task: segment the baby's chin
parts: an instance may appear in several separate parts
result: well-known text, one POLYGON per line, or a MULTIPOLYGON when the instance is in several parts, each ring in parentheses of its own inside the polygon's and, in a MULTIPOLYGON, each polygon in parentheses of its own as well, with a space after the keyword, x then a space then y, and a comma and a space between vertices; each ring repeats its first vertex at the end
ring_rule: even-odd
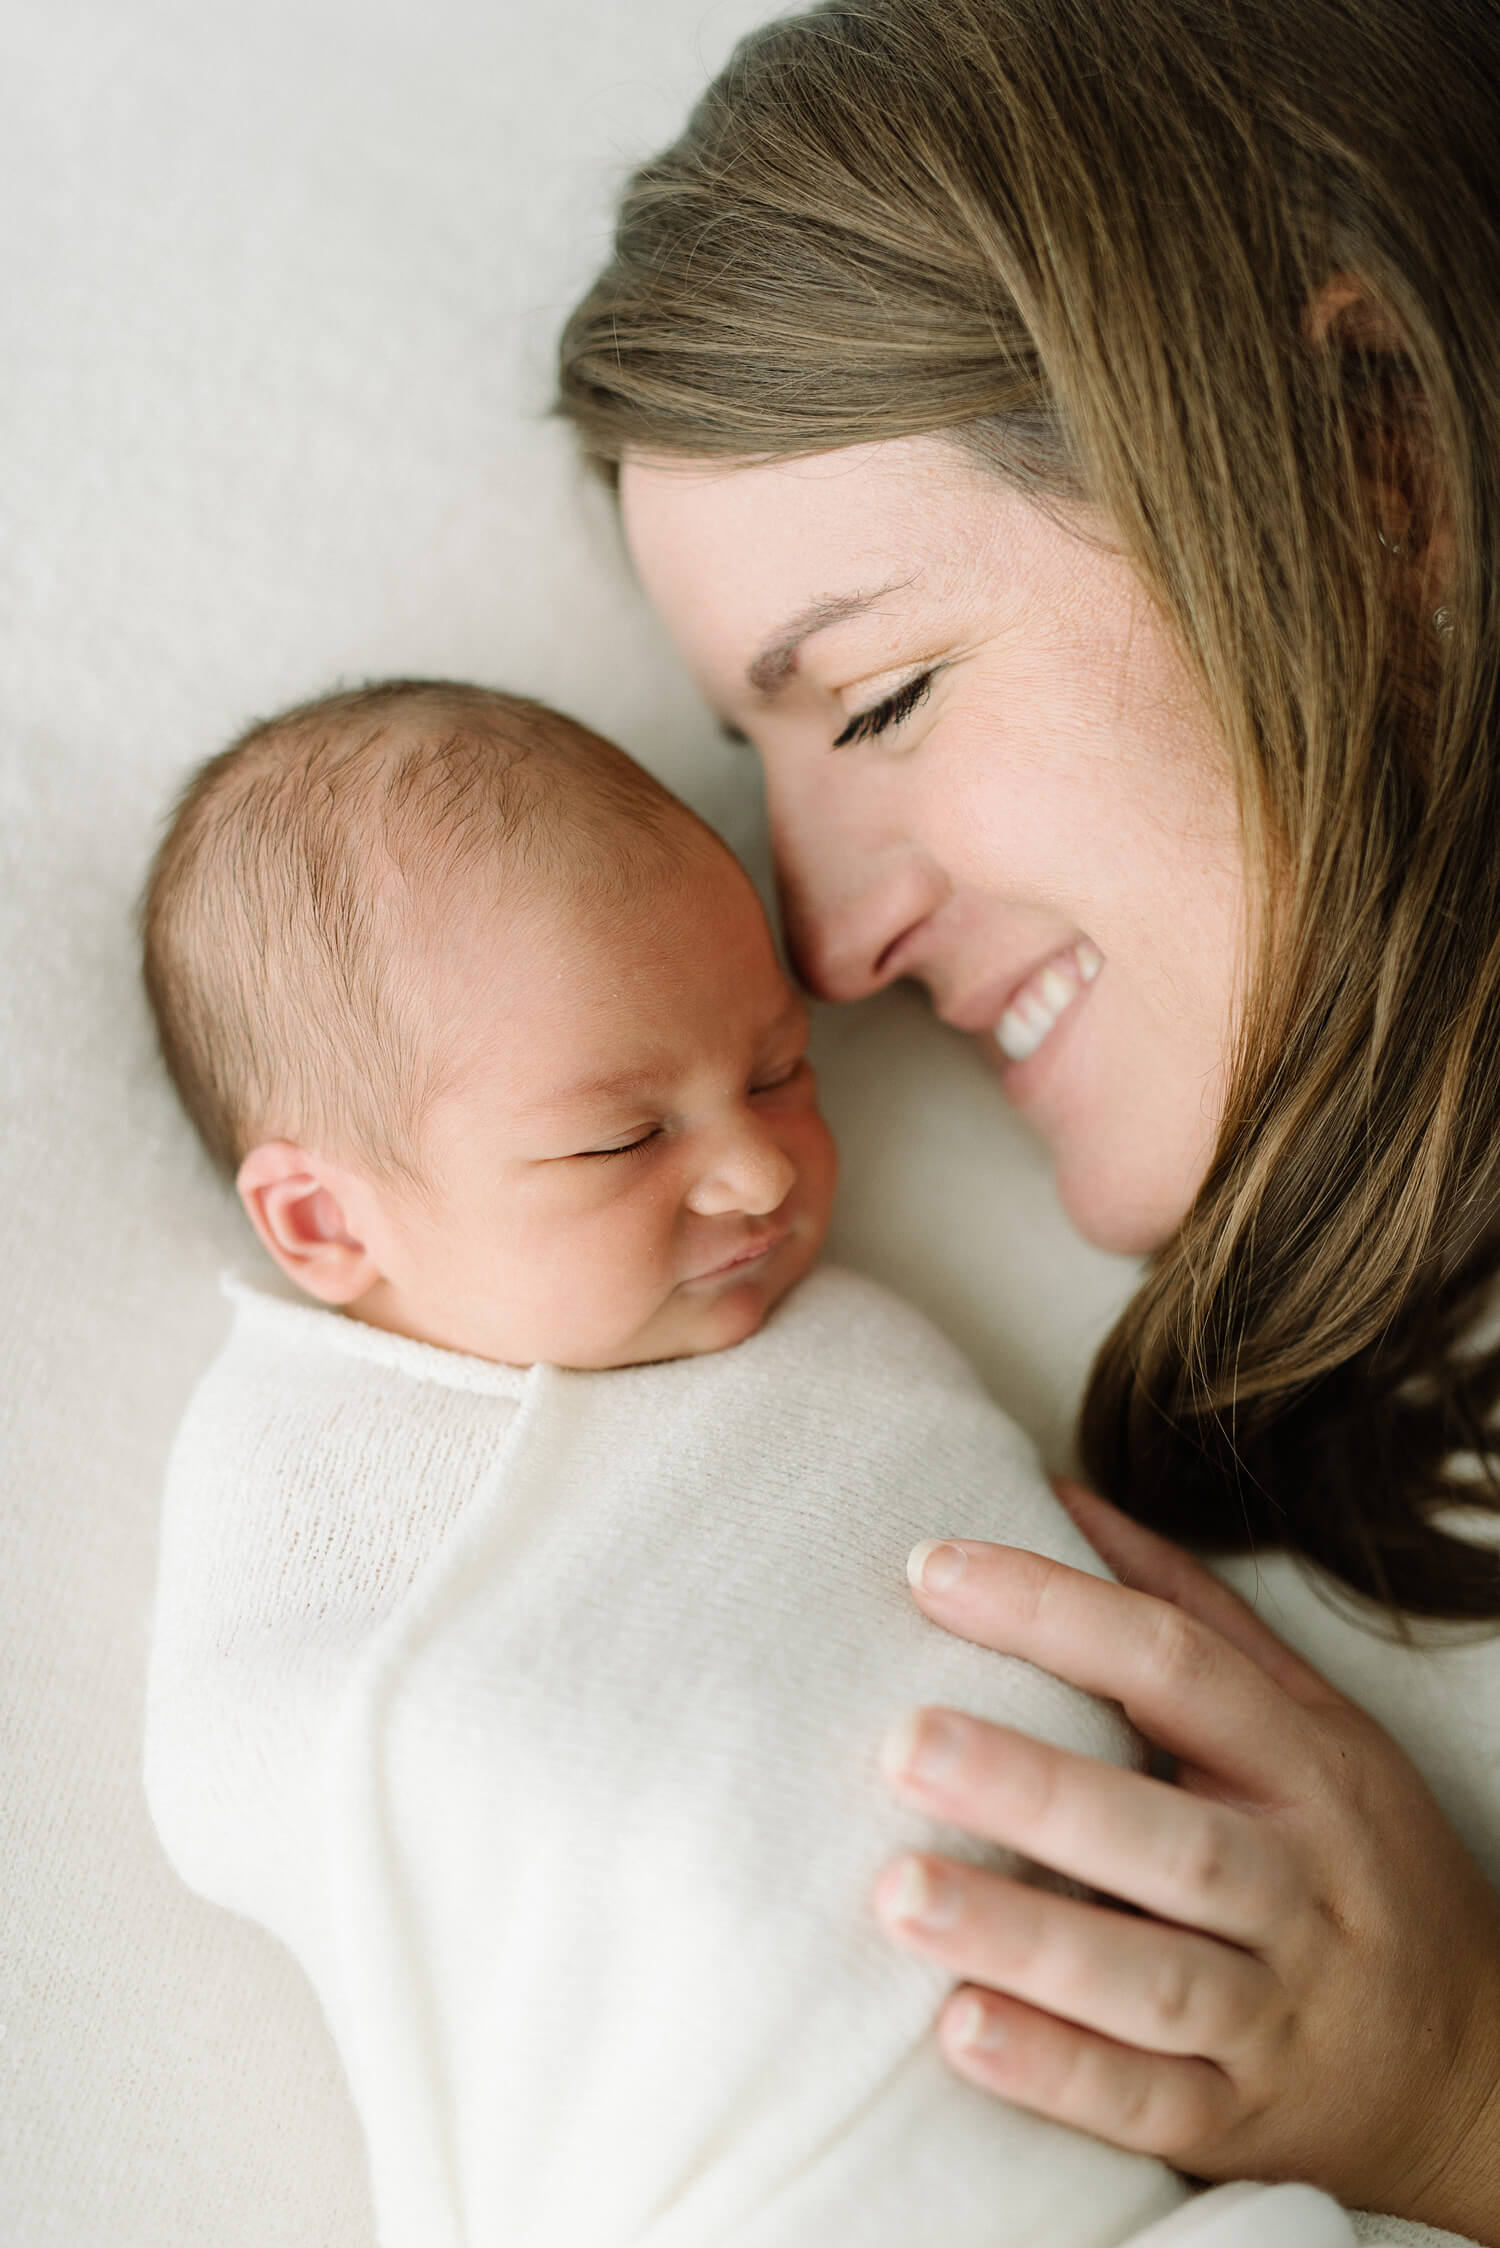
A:
POLYGON ((717 1308, 729 1330, 722 1341, 704 1343, 702 1351, 732 1347, 757 1332, 771 1312, 799 1284, 814 1264, 822 1246, 822 1236, 811 1237, 794 1234, 772 1260, 766 1272, 729 1289, 717 1308))
POLYGON ((742 1279, 729 1278, 710 1292, 695 1297, 679 1294, 672 1300, 671 1315, 656 1334, 649 1332, 609 1363, 622 1366, 718 1353, 748 1340, 813 1266, 822 1241, 794 1234, 772 1255, 765 1268, 742 1279))
POLYGON ((714 1304, 707 1319, 704 1333, 688 1347, 691 1355, 704 1355, 735 1346, 757 1332, 771 1312, 803 1275, 799 1274, 774 1286, 758 1280, 735 1284, 714 1304))

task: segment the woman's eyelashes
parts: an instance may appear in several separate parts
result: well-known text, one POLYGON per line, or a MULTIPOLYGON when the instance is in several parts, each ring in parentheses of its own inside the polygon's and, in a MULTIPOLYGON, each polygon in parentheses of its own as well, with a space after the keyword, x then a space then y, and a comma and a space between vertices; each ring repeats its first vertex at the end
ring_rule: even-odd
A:
POLYGON ((874 738, 907 718, 929 695, 936 674, 934 669, 918 675, 884 700, 853 717, 833 742, 833 748, 841 748, 874 738))

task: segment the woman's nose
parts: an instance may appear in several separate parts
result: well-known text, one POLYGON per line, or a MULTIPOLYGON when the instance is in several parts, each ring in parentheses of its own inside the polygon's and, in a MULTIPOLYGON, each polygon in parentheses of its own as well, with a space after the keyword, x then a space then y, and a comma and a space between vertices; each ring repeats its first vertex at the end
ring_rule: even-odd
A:
POLYGON ((896 954, 901 939, 945 902, 947 887, 908 855, 883 867, 875 865, 844 887, 834 866, 815 871, 800 860, 780 853, 777 867, 779 895, 789 957, 800 982, 818 998, 835 1002, 859 1000, 884 987, 903 972, 896 954))
POLYGON ((797 1180, 796 1166, 759 1118, 749 1111, 733 1128, 716 1139, 700 1174, 687 1197, 688 1206, 698 1215, 711 1216, 741 1214, 766 1217, 778 1209, 797 1180))
POLYGON ((864 807, 839 800, 794 788, 766 759, 769 820, 787 948, 798 979, 818 998, 839 1002, 860 999, 887 985, 904 971, 895 956, 900 939, 944 905, 950 890, 944 876, 900 833, 865 833, 864 807))

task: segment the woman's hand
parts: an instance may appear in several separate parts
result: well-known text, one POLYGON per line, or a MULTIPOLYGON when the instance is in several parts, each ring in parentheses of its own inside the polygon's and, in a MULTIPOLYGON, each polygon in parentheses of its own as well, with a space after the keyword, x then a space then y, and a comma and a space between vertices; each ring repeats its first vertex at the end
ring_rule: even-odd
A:
POLYGON ((919 1711, 886 1742, 887 1776, 929 1815, 990 1839, 1137 1909, 1079 1902, 936 1857, 904 1858, 882 1872, 875 1904, 890 1934, 965 1978, 940 2018, 942 2048, 956 2070, 999 2096, 1200 2176, 1306 2179, 1343 2199, 1500 2243, 1500 1903, 1451 1831, 1414 1767, 1385 1733, 1277 1640, 1239 1599, 1180 1550, 1074 1486, 1059 1489, 1082 1529, 1125 1583, 1111 1584, 1027 1552, 963 1540, 916 1549, 913 1577, 923 1611, 959 1636, 1031 1662, 1121 1704, 1141 1732, 1177 1760, 1176 1785, 1067 1754, 954 1711, 919 1711))

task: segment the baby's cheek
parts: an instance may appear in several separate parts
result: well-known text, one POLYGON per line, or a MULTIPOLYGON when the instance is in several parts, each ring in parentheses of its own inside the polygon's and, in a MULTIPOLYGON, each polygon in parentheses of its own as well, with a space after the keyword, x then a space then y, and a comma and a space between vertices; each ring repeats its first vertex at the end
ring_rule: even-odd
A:
POLYGON ((685 1270, 678 1205, 675 1199, 665 1195, 660 1202, 640 1212, 628 1240, 614 1244, 611 1262, 612 1278, 622 1320, 632 1320, 637 1326, 677 1314, 676 1290, 685 1270))
POLYGON ((828 1226, 838 1174, 838 1153, 831 1131, 819 1112, 814 1111, 805 1121, 796 1146, 789 1151, 799 1170, 799 1182, 809 1216, 815 1224, 819 1245, 828 1226))

